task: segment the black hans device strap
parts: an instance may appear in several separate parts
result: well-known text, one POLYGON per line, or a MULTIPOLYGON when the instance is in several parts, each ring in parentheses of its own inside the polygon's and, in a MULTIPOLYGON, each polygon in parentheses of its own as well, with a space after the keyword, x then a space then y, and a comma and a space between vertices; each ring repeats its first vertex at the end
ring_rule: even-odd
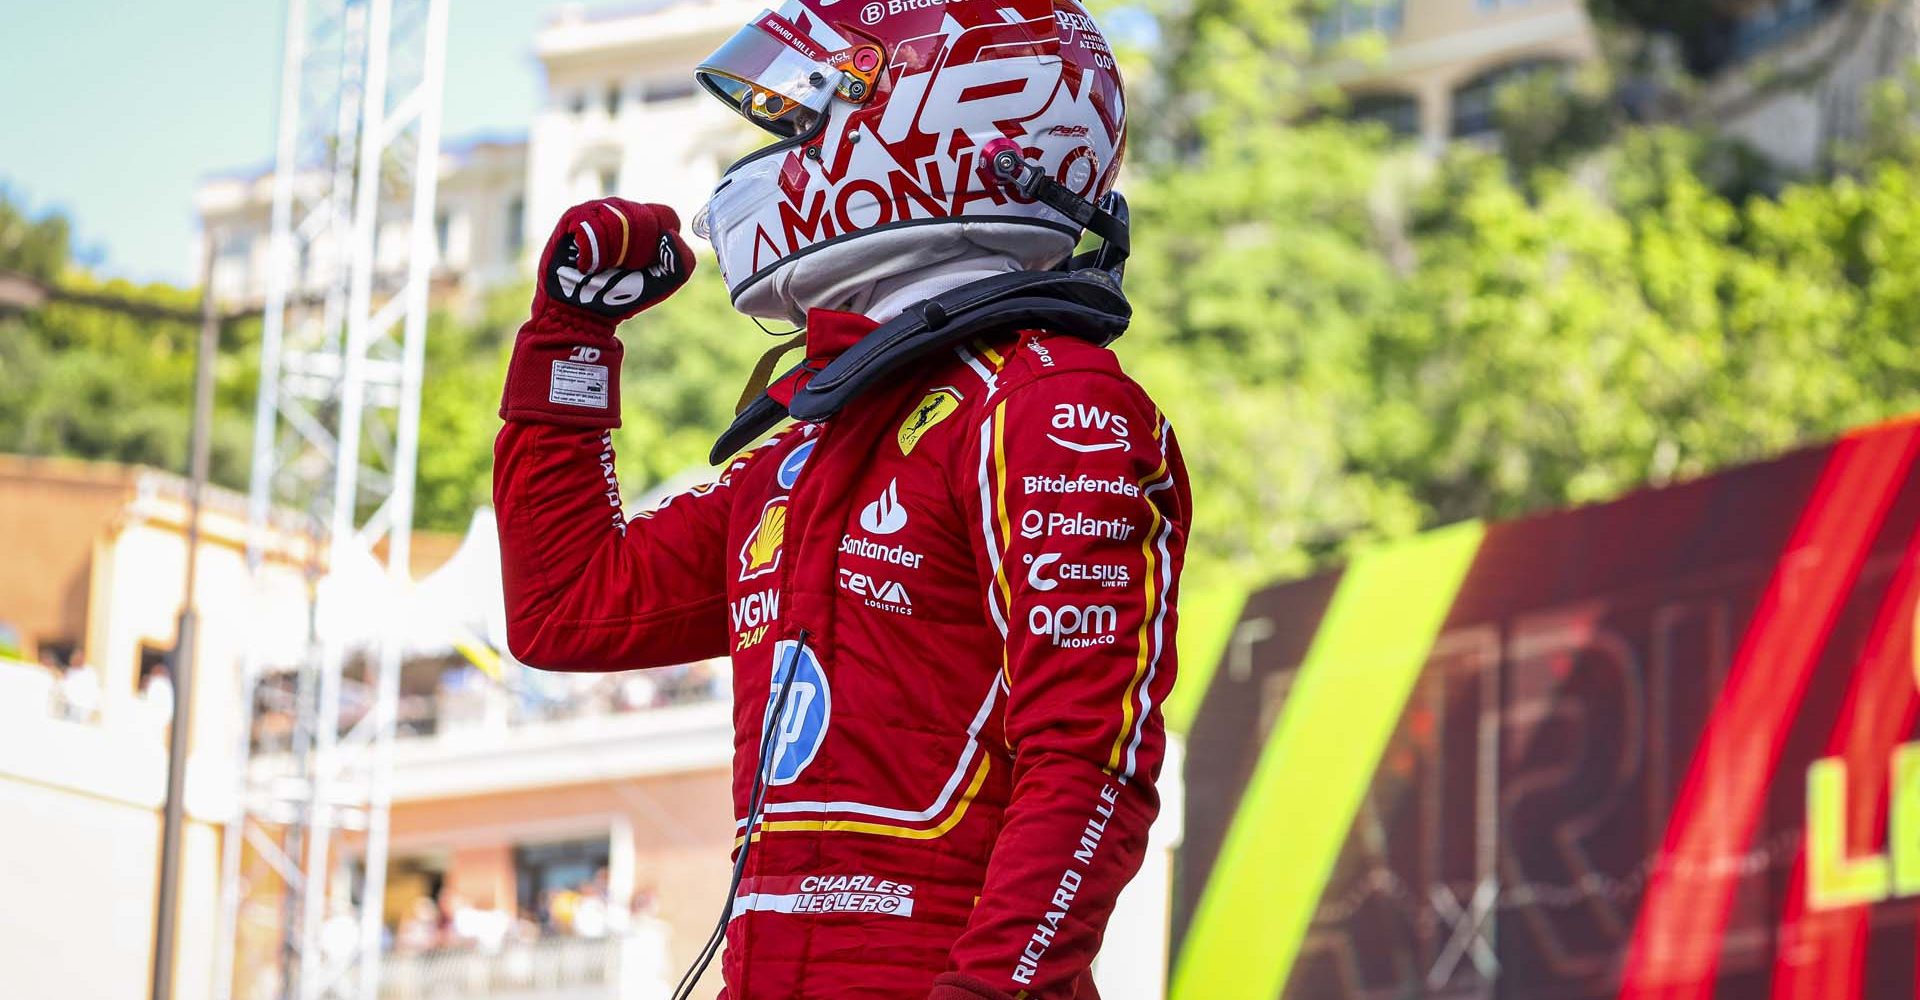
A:
MULTIPOLYGON (((983 335, 1015 329, 1046 329, 1107 346, 1126 331, 1133 312, 1115 277, 1104 269, 1086 268, 1072 271, 1021 272, 991 277, 958 288, 909 308, 903 315, 877 328, 812 377, 787 406, 763 393, 742 410, 715 446, 709 459, 718 466, 789 417, 810 421, 827 419, 907 364, 983 335)), ((801 371, 803 366, 790 370, 782 379, 801 371)))

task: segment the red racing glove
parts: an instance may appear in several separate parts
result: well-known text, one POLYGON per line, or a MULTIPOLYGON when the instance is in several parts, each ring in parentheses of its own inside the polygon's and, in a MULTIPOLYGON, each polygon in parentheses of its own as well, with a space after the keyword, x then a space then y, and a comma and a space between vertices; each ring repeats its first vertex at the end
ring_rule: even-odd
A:
POLYGON ((680 222, 672 208, 609 198, 576 205, 562 216, 541 257, 531 316, 516 338, 500 412, 503 419, 605 429, 620 424, 619 377, 623 348, 614 333, 620 323, 673 295, 692 275, 696 262, 679 233, 680 222))

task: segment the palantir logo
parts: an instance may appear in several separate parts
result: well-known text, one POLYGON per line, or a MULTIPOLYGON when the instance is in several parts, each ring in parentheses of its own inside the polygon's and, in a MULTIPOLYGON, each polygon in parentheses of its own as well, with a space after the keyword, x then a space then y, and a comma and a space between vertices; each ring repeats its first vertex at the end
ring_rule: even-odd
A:
POLYGON ((879 535, 892 535, 904 529, 908 522, 908 513, 898 500, 897 479, 893 479, 879 499, 863 508, 860 521, 862 528, 870 534, 879 535))
POLYGON ((762 729, 774 743, 767 766, 767 780, 770 785, 785 785, 794 782, 816 757, 829 729, 831 716, 831 694, 828 679, 813 651, 791 640, 776 643, 773 656, 773 672, 762 729), (771 720, 775 705, 780 698, 783 680, 787 693, 777 723, 771 720))

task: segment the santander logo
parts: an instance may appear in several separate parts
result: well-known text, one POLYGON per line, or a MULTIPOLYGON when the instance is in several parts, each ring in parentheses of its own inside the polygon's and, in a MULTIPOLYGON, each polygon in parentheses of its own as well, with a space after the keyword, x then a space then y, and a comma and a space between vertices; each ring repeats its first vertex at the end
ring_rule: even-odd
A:
POLYGON ((860 519, 861 527, 871 535, 892 535, 905 528, 908 521, 907 511, 898 501, 897 479, 891 481, 881 496, 863 509, 860 519))

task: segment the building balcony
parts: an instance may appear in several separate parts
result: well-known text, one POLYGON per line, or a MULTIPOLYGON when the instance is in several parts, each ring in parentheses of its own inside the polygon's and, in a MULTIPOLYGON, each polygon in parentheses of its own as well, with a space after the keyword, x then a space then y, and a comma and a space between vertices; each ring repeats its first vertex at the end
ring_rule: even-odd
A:
POLYGON ((496 951, 446 950, 414 955, 390 955, 383 961, 379 1000, 652 1000, 668 996, 664 943, 656 930, 644 928, 636 932, 609 938, 550 938, 528 943, 509 943, 496 951))
POLYGON ((396 740, 394 762, 394 797, 396 802, 494 794, 589 782, 612 781, 728 767, 732 754, 731 701, 723 698, 641 709, 515 720, 494 717, 451 722, 430 733, 396 740))

